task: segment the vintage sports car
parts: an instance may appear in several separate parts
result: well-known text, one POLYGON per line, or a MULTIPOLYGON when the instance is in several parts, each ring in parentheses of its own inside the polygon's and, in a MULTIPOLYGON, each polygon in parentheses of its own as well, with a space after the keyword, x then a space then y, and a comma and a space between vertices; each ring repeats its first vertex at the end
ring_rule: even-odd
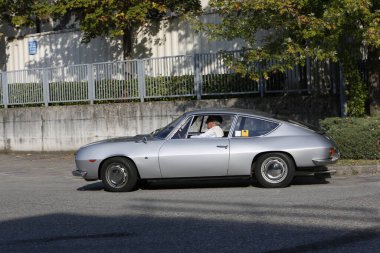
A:
POLYGON ((285 187, 289 185, 297 173, 330 173, 324 166, 336 162, 340 156, 338 149, 334 142, 326 136, 297 123, 266 117, 248 110, 236 109, 208 109, 187 112, 168 125, 149 134, 132 137, 117 138, 95 142, 82 147, 75 154, 76 169, 72 175, 82 177, 86 180, 102 180, 106 190, 115 192, 128 191, 135 189, 139 180, 155 179, 235 177, 255 177, 263 187, 285 187), (199 138, 207 129, 206 122, 209 117, 218 118, 220 127, 223 131, 224 136, 199 138))

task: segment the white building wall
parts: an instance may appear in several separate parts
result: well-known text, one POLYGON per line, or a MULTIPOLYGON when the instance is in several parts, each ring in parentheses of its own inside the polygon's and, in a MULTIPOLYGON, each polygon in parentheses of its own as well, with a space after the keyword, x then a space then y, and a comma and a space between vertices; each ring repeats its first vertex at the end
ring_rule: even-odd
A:
MULTIPOLYGON (((49 32, 36 34, 32 34, 10 40, 6 38, 6 56, 7 62, 6 67, 6 71, 35 68, 55 67, 122 60, 123 54, 122 41, 119 39, 112 39, 101 37, 92 40, 87 44, 81 43, 82 36, 80 31, 76 30, 69 31, 49 32), (28 42, 32 40, 37 41, 37 52, 34 56, 29 54, 28 42)), ((164 20, 158 23, 138 29, 135 35, 133 49, 133 58, 145 58, 169 56, 182 55, 190 55, 200 53, 215 53, 221 50, 238 50, 246 46, 242 40, 226 41, 209 41, 204 35, 193 30, 190 24, 179 18, 173 18, 164 20)), ((218 15, 211 14, 201 17, 209 22, 218 22, 218 15)), ((207 6, 208 0, 202 0, 203 7, 207 6)))
MULTIPOLYGON (((204 34, 194 31, 189 23, 178 18, 174 19, 161 21, 157 27, 143 27, 138 30, 135 41, 134 52, 134 57, 139 58, 158 57, 180 55, 189 55, 199 53, 215 53, 222 50, 238 50, 247 45, 242 40, 224 41, 210 41, 204 34)), ((207 20, 207 22, 218 22, 218 18, 215 14, 202 16, 202 19, 207 20)))
POLYGON ((122 48, 120 40, 112 40, 104 38, 98 38, 94 39, 88 44, 81 43, 82 36, 80 31, 66 31, 64 32, 51 32, 28 35, 24 37, 11 40, 7 42, 6 52, 8 60, 7 63, 7 71, 35 68, 39 68, 65 66, 79 64, 84 64, 98 62, 113 61, 122 59, 122 48), (37 41, 37 51, 35 55, 30 55, 29 53, 28 42, 32 40, 37 41))

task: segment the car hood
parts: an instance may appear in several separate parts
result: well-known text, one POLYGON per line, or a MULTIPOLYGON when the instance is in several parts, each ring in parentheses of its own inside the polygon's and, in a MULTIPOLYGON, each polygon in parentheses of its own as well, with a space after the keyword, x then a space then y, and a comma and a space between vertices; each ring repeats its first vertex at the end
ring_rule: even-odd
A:
POLYGON ((151 135, 138 135, 134 136, 118 137, 116 138, 106 139, 90 143, 86 145, 81 147, 82 148, 91 146, 99 144, 111 143, 124 142, 140 142, 144 141, 144 137, 147 139, 145 140, 149 140, 153 139, 151 135))

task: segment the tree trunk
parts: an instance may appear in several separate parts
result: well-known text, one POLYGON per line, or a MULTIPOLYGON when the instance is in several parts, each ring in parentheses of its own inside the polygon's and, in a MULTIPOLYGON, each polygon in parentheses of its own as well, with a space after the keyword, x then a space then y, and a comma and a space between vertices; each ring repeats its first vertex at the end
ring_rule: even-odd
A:
POLYGON ((133 45, 133 30, 132 28, 128 28, 124 30, 123 41, 123 59, 125 60, 132 59, 133 45))
POLYGON ((368 77, 369 81, 369 103, 370 115, 373 116, 380 116, 380 58, 379 60, 380 54, 380 49, 375 49, 373 48, 369 50, 368 57, 368 67, 369 73, 368 77))
POLYGON ((41 33, 41 20, 38 18, 35 19, 36 33, 41 33))

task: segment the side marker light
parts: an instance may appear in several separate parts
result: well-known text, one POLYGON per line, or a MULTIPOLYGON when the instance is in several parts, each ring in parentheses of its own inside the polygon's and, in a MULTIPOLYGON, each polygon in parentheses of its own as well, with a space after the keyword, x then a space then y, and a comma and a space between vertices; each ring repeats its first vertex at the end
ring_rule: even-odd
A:
POLYGON ((329 152, 330 156, 331 157, 335 155, 336 153, 336 152, 335 148, 330 148, 329 152))

